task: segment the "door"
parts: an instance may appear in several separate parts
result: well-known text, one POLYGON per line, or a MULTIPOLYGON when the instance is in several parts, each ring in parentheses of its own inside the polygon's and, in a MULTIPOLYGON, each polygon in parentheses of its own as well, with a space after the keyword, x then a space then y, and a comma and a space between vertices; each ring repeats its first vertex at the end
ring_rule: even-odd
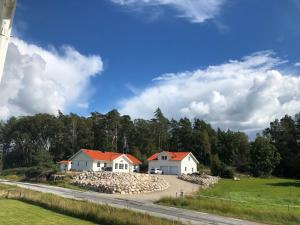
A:
POLYGON ((161 171, 162 169, 163 174, 169 174, 169 170, 168 166, 160 166, 161 171))
POLYGON ((176 175, 178 174, 178 166, 170 166, 169 169, 169 174, 176 175))

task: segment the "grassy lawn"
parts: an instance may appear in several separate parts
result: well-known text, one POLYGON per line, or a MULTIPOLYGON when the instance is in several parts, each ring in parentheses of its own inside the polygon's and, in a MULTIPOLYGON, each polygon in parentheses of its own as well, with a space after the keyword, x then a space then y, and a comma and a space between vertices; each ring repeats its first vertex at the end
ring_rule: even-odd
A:
POLYGON ((188 196, 183 199, 169 198, 164 198, 159 201, 160 204, 168 205, 209 212, 222 215, 236 217, 261 222, 273 224, 292 225, 300 224, 300 180, 272 178, 268 179, 252 178, 243 178, 239 181, 236 181, 223 179, 213 188, 206 190, 200 191, 194 196, 188 196))
POLYGON ((28 225, 26 224, 35 225, 43 224, 48 225, 52 224, 55 225, 91 225, 96 223, 90 222, 61 214, 50 211, 40 207, 22 202, 17 200, 13 200, 1 199, 0 202, 0 224, 15 225, 28 225))
POLYGON ((99 205, 91 202, 75 200, 64 198, 51 194, 42 193, 25 189, 15 186, 4 185, 0 184, 0 224, 68 224, 93 224, 91 223, 84 223, 77 220, 75 218, 81 219, 103 225, 183 225, 182 223, 155 217, 148 215, 148 214, 136 212, 125 209, 114 208, 107 205, 99 205), (61 216, 61 219, 74 219, 71 223, 65 222, 59 223, 60 219, 52 219, 56 216, 61 216), (8 207, 5 202, 11 204, 12 210, 11 214, 7 214, 1 209, 5 208, 9 211, 8 207), (23 210, 22 207, 33 207, 27 210, 23 210), (1 207, 1 201, 3 201, 3 207, 1 207), (45 212, 45 216, 41 214, 45 212), (2 223, 1 218, 5 222, 2 223), (13 221, 7 223, 5 221, 13 221), (30 213, 33 213, 32 218, 30 213), (38 213, 36 209, 40 210, 38 213), (37 218, 37 222, 35 223, 36 218, 37 218), (63 215, 69 215, 64 217, 63 215))

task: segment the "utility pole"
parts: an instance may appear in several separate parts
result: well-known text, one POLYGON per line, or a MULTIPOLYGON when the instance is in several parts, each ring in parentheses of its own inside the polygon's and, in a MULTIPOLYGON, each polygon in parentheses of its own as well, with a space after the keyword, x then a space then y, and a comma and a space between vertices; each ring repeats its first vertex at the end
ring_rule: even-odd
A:
POLYGON ((11 34, 13 22, 17 0, 0 0, 0 83, 3 73, 3 72, 6 56, 9 42, 11 34))

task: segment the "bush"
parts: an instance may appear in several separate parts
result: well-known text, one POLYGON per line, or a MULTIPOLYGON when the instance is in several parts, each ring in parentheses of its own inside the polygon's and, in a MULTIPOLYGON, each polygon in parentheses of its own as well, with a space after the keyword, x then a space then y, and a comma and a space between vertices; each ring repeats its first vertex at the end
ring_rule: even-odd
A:
POLYGON ((247 173, 251 172, 251 166, 248 162, 248 164, 242 164, 238 166, 237 166, 236 170, 241 173, 247 173))
POLYGON ((227 166, 227 165, 220 161, 218 157, 216 156, 212 159, 211 166, 211 174, 214 176, 219 176, 223 178, 233 178, 234 176, 234 172, 233 168, 227 166))
POLYGON ((24 173, 27 179, 45 180, 47 180, 51 175, 56 173, 58 171, 54 168, 50 168, 36 167, 32 167, 24 173))
POLYGON ((3 170, 1 171, 1 175, 5 176, 10 175, 17 175, 21 176, 25 175, 25 172, 31 168, 23 167, 18 167, 20 168, 15 168, 3 170))

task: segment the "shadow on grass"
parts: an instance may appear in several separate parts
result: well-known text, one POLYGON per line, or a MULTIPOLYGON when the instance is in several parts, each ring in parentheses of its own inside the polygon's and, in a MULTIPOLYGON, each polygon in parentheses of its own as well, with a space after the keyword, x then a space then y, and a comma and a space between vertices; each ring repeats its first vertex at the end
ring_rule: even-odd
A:
POLYGON ((287 187, 300 187, 300 181, 295 181, 293 182, 284 182, 272 183, 268 183, 266 184, 272 186, 287 187))

